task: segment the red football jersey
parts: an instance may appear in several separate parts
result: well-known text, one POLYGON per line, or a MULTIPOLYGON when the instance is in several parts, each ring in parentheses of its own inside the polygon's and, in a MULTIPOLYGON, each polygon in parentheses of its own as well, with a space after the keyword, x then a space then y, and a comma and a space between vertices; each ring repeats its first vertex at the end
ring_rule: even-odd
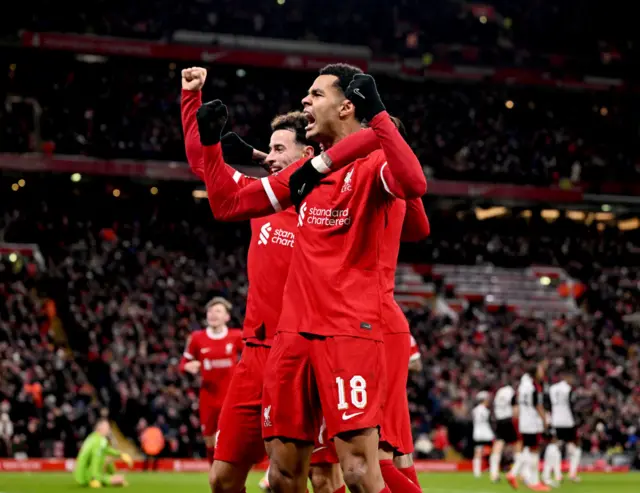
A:
POLYGON ((386 286, 383 264, 391 256, 384 253, 384 242, 399 243, 403 221, 388 229, 392 207, 396 200, 386 189, 381 171, 387 163, 383 151, 376 151, 370 155, 328 175, 306 198, 299 208, 297 246, 294 250, 284 295, 282 312, 277 330, 301 332, 326 336, 346 335, 382 340, 384 299, 386 286))
MULTIPOLYGON (((281 310, 284 286, 288 271, 295 238, 297 215, 294 209, 290 208, 284 211, 256 219, 251 220, 252 236, 248 252, 248 272, 249 286, 243 330, 243 336, 248 343, 270 346, 275 333, 281 310)), ((202 103, 200 91, 190 91, 182 90, 182 117, 187 156, 192 172, 204 180, 203 150, 200 140, 197 126, 196 113, 202 103)), ((248 186, 258 179, 247 176, 228 166, 224 166, 224 172, 229 173, 237 185, 241 188, 248 186)))
POLYGON ((243 347, 242 334, 239 329, 228 329, 219 334, 215 334, 211 329, 204 329, 193 332, 190 337, 181 362, 182 368, 187 361, 196 360, 201 363, 200 373, 201 377, 201 391, 205 391, 222 402, 243 347))
POLYGON ((295 242, 295 234, 297 227, 297 215, 293 207, 284 211, 265 217, 251 220, 252 237, 248 252, 248 272, 249 286, 244 324, 244 336, 247 341, 255 344, 270 345, 273 339, 282 307, 283 293, 295 242))

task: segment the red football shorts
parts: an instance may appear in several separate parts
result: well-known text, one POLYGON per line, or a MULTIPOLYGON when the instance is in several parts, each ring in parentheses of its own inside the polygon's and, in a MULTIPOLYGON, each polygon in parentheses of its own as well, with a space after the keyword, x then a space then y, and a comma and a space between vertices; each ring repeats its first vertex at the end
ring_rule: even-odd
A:
POLYGON ((326 423, 325 419, 323 417, 321 426, 315 441, 310 463, 311 465, 332 464, 338 464, 339 461, 335 447, 334 442, 328 438, 326 423))
POLYGON ((231 463, 256 464, 267 458, 262 437, 262 400, 264 371, 270 351, 268 347, 247 344, 242 353, 241 359, 236 368, 231 380, 221 412, 217 434, 217 439, 214 459, 231 463))
POLYGON ((199 414, 202 434, 206 437, 214 436, 218 427, 218 423, 222 405, 221 398, 219 395, 208 392, 204 389, 201 389, 199 396, 199 414))
POLYGON ((412 453, 414 449, 409 410, 407 392, 408 367, 411 349, 411 336, 407 333, 384 334, 384 342, 387 367, 387 383, 388 393, 384 408, 384 413, 381 430, 381 441, 385 442, 402 455, 412 453))
POLYGON ((346 336, 323 337, 281 332, 276 336, 265 374, 265 390, 263 398, 263 438, 281 437, 315 443, 324 415, 327 431, 327 438, 331 439, 339 433, 381 426, 382 408, 386 392, 386 365, 383 342, 346 336))

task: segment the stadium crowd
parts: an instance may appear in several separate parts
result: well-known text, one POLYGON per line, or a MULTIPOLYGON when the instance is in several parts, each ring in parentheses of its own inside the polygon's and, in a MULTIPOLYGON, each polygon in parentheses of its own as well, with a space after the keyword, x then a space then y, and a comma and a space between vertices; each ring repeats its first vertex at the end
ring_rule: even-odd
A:
POLYGON ((176 31, 182 29, 240 35, 326 42, 368 46, 378 55, 421 56, 428 51, 446 59, 451 53, 443 53, 439 48, 446 44, 469 46, 471 50, 459 50, 453 55, 466 61, 531 66, 548 63, 550 54, 575 58, 572 67, 603 67, 631 57, 634 52, 635 31, 632 23, 598 2, 528 0, 516 3, 500 0, 477 3, 442 1, 430 3, 427 9, 420 0, 370 3, 364 0, 246 1, 240 6, 232 0, 171 3, 165 0, 144 0, 131 5, 120 2, 98 2, 70 13, 62 13, 56 3, 49 0, 39 0, 26 6, 18 6, 13 21, 5 27, 6 34, 15 34, 15 26, 36 31, 74 32, 160 40, 170 40, 176 31), (334 29, 337 24, 346 29, 334 29))
MULTIPOLYGON (((26 267, 20 272, 4 257, 0 291, 3 295, 0 350, 4 350, 0 402, 15 427, 10 445, 15 452, 24 441, 29 454, 50 454, 45 437, 68 453, 91 421, 107 411, 126 435, 135 439, 146 425, 158 425, 168 437, 164 454, 182 457, 203 454, 197 414, 197 380, 178 371, 177 365, 189 332, 201 327, 204 303, 214 295, 224 295, 234 303, 233 325, 240 325, 247 286, 246 265, 247 226, 213 222, 206 203, 197 204, 180 185, 165 185, 155 198, 141 185, 132 186, 117 199, 108 194, 103 181, 76 185, 53 177, 46 188, 29 179, 29 194, 14 193, 16 212, 5 217, 1 231, 5 242, 37 242, 47 260, 47 271, 29 275, 26 267), (67 334, 77 364, 54 342, 40 308, 47 298, 56 303, 58 317, 67 334), (42 407, 28 390, 41 385, 42 407), (41 198, 35 203, 28 198, 34 193, 41 198), (36 441, 29 432, 37 430, 36 441)), ((472 304, 455 319, 437 313, 428 306, 407 313, 425 363, 423 372, 410 381, 409 391, 415 438, 431 437, 433 444, 448 442, 434 438, 446 428, 449 443, 458 450, 467 449, 469 409, 476 390, 488 386, 503 372, 515 380, 523 357, 549 358, 551 376, 569 360, 577 367, 583 449, 603 452, 614 446, 636 448, 640 413, 640 330, 627 319, 639 310, 638 236, 583 226, 507 219, 461 222, 459 230, 438 228, 438 224, 451 224, 445 212, 431 211, 433 236, 427 241, 402 251, 404 260, 440 263, 489 263, 519 267, 538 262, 569 267, 588 287, 581 300, 583 312, 575 318, 550 320, 531 319, 504 312, 488 313, 481 304, 472 304), (513 224, 530 225, 536 232, 525 237, 513 224), (624 260, 631 268, 616 267, 615 258, 624 260)))
MULTIPOLYGON (((378 84, 389 109, 403 120, 408 130, 410 143, 420 159, 429 178, 536 184, 591 182, 598 185, 608 181, 624 182, 639 177, 640 161, 634 141, 638 118, 626 93, 565 92, 531 88, 477 84, 467 85, 403 81, 387 77, 377 77, 378 84)), ((184 161, 179 105, 180 93, 180 67, 168 62, 132 59, 112 59, 105 63, 83 63, 70 54, 2 51, 0 58, 10 69, 9 77, 2 79, 2 90, 19 100, 0 109, 0 150, 11 152, 38 150, 33 129, 33 113, 25 98, 34 98, 42 108, 40 119, 42 149, 62 154, 85 154, 106 158, 124 158, 184 161)), ((209 71, 204 97, 222 99, 229 105, 231 117, 229 128, 264 150, 268 142, 268 124, 273 115, 302 107, 300 101, 308 89, 311 73, 217 66, 209 71)))

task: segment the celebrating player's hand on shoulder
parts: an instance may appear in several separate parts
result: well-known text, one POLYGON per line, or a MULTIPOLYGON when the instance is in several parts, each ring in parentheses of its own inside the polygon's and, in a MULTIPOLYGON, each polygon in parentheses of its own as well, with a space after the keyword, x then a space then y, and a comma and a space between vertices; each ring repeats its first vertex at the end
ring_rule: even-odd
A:
POLYGON ((217 99, 202 105, 198 110, 196 115, 201 143, 204 146, 211 146, 220 142, 222 130, 226 124, 228 116, 227 106, 223 104, 221 100, 217 99))
POLYGON ((346 93, 346 98, 350 100, 354 105, 356 110, 356 115, 359 119, 363 119, 370 121, 378 114, 386 109, 378 92, 375 80, 370 74, 356 74, 347 88, 346 93))
POLYGON ((207 70, 203 68, 199 67, 190 67, 192 68, 183 69, 181 73, 182 79, 182 89, 190 91, 201 91, 203 87, 206 80, 207 70))
POLYGON ((185 372, 186 371, 194 375, 196 375, 200 372, 201 362, 196 360, 193 360, 188 362, 184 365, 185 372))

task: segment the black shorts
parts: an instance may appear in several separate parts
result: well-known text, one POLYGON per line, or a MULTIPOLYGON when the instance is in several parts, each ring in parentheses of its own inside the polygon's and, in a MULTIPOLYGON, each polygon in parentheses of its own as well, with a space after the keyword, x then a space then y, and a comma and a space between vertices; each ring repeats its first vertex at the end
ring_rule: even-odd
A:
POLYGON ((509 419, 498 420, 496 426, 496 440, 501 440, 508 444, 512 444, 518 441, 519 437, 516 429, 512 419, 508 418, 509 419))
POLYGON ((577 440, 577 431, 575 426, 573 427, 564 428, 557 427, 555 428, 556 434, 557 439, 566 443, 573 442, 574 444, 577 440))
POLYGON ((493 444, 493 440, 483 440, 485 441, 479 440, 474 440, 474 447, 482 447, 487 446, 491 447, 493 444))
POLYGON ((530 434, 522 433, 522 439, 524 448, 525 447, 531 447, 535 448, 539 447, 541 440, 541 434, 530 434))

